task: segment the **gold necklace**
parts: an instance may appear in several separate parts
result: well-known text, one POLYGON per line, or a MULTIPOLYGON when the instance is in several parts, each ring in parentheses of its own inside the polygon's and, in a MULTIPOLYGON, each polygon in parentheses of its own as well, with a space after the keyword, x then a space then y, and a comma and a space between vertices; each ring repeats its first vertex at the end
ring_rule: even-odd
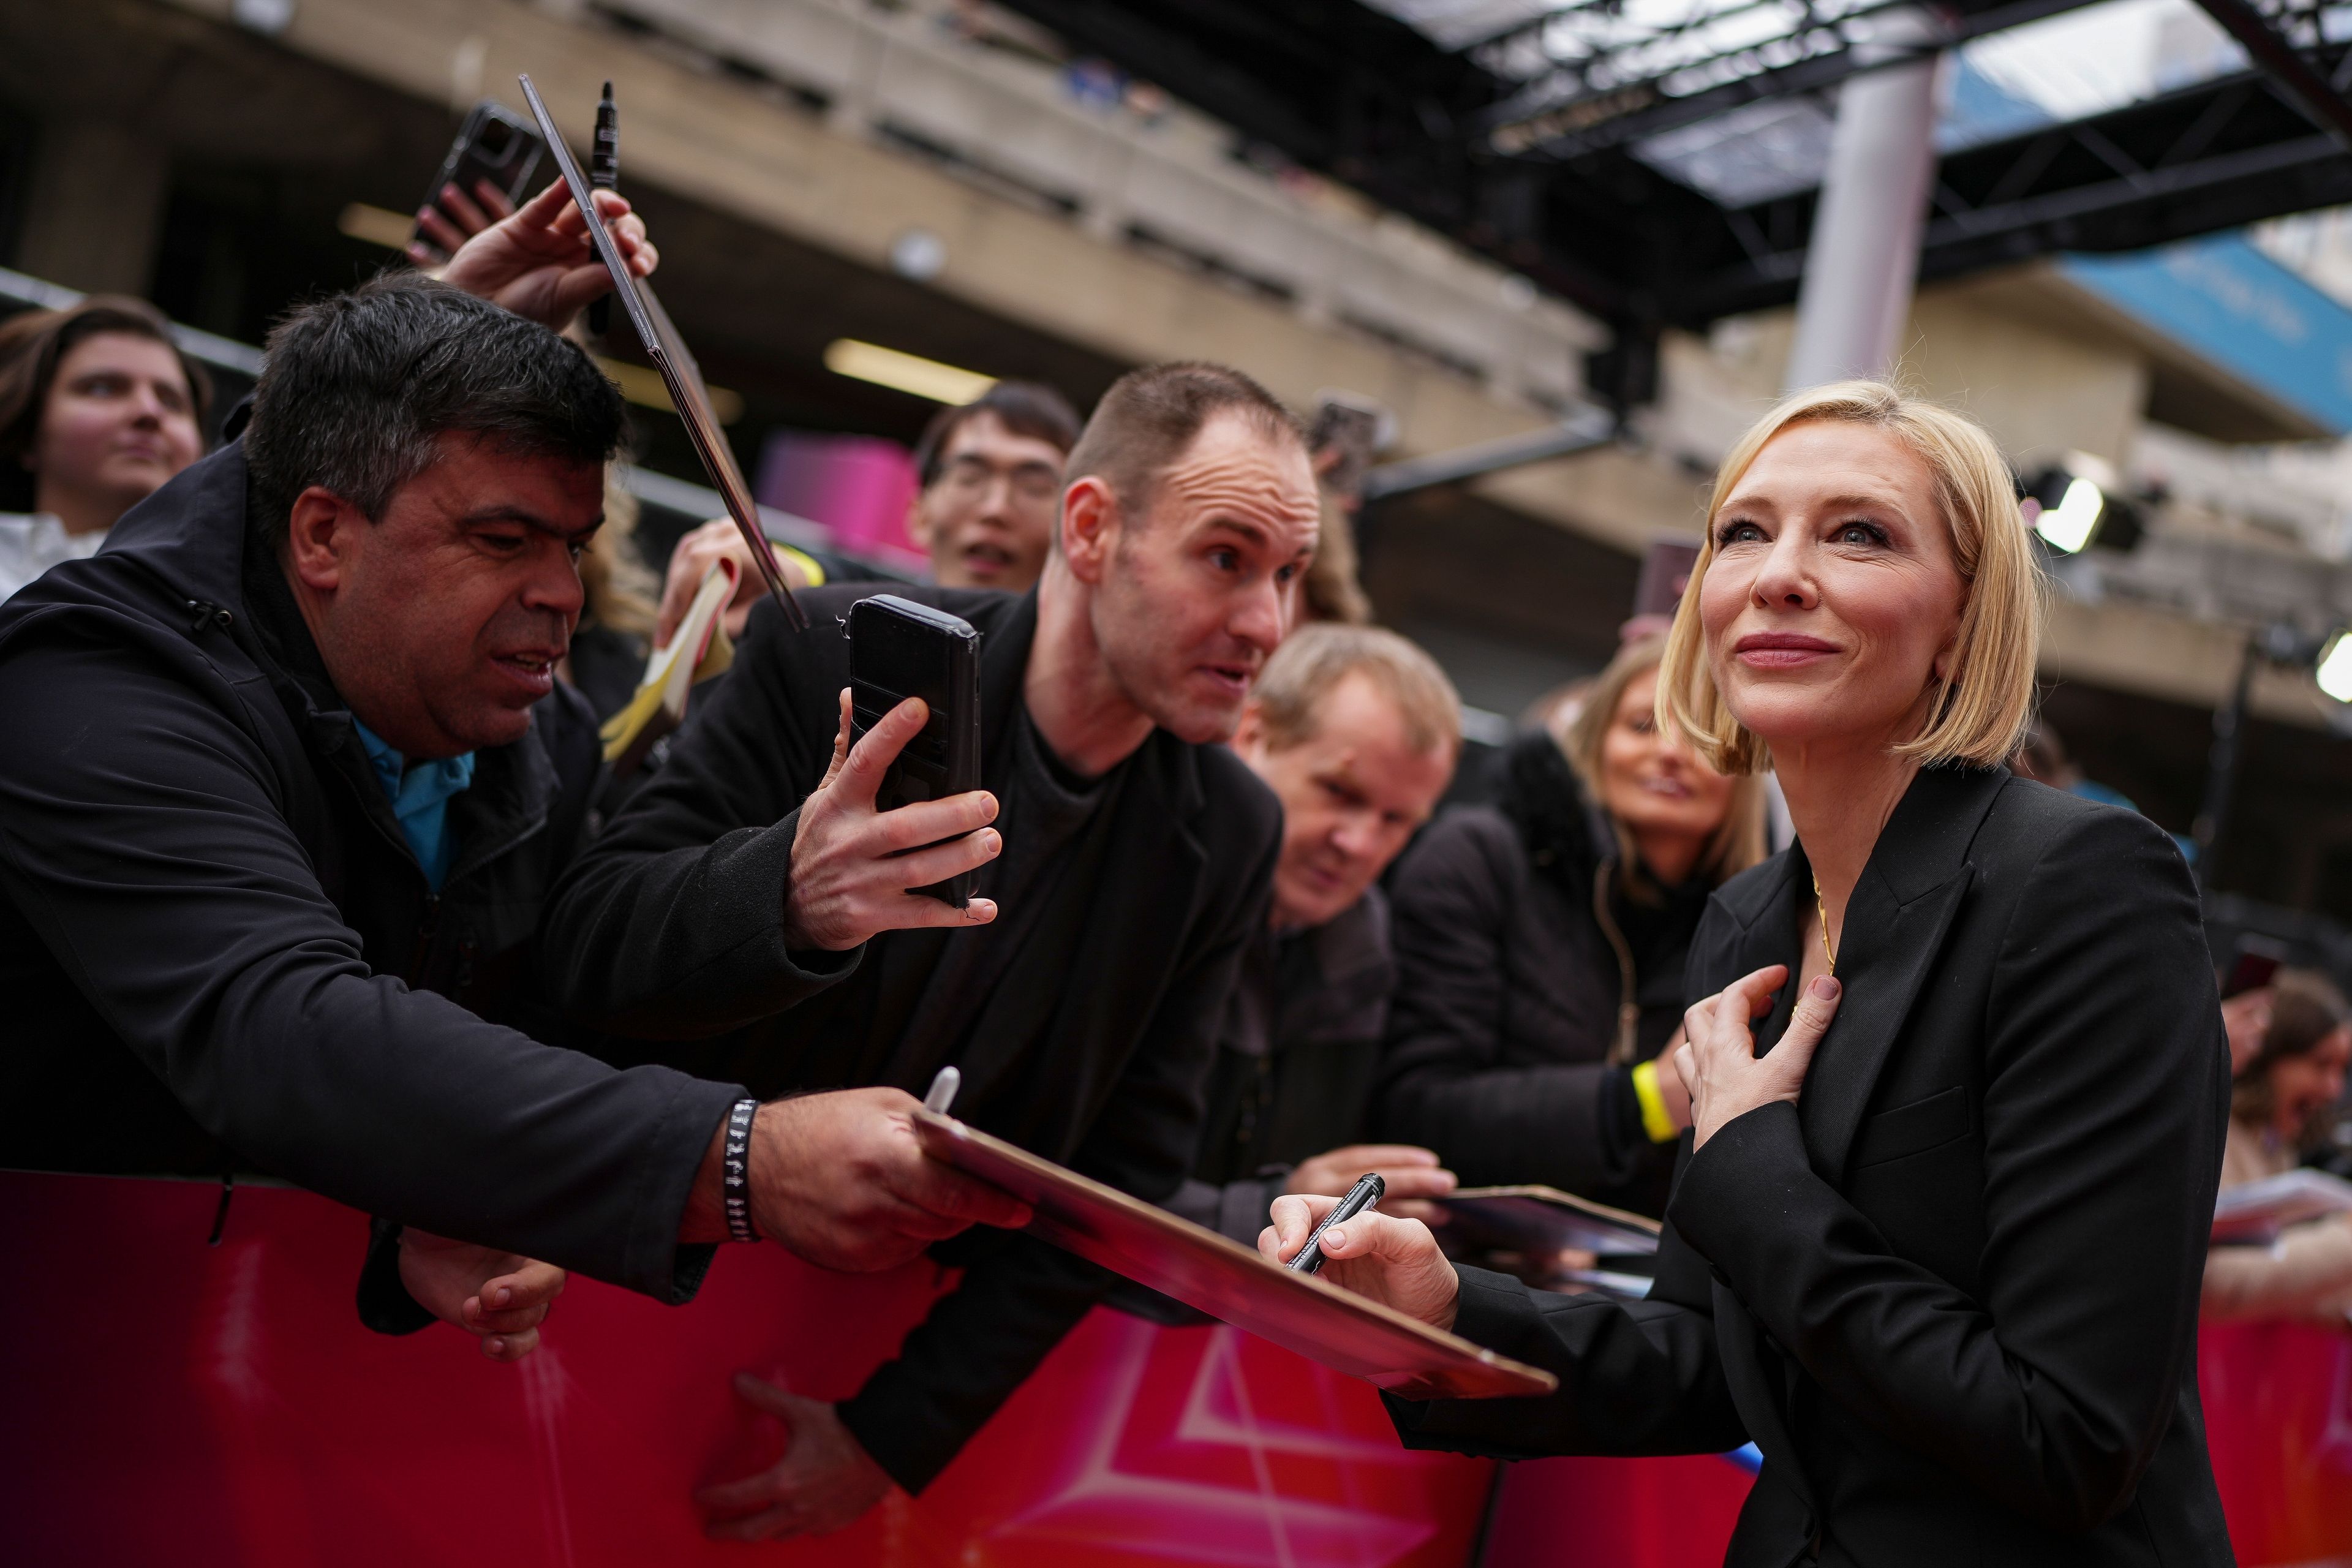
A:
POLYGON ((1837 963, 1836 954, 1831 940, 1825 905, 1817 874, 1812 879, 1813 889, 1816 895, 1817 913, 1820 919, 1821 939, 1830 973, 1834 976, 1837 963))

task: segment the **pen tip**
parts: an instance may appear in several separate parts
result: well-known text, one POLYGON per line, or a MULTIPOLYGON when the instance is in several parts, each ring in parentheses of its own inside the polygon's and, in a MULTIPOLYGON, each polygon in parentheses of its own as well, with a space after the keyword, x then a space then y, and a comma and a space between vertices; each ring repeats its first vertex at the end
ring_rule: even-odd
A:
POLYGON ((609 103, 613 98, 613 84, 608 80, 603 83, 602 93, 603 100, 609 103))

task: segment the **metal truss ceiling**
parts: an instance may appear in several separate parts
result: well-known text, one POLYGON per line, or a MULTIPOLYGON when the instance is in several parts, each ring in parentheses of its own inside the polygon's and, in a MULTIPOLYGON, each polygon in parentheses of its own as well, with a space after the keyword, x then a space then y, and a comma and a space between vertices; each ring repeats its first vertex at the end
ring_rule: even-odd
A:
MULTIPOLYGON (((1506 24, 1446 48, 1402 20, 1354 0, 1007 0, 1070 41, 1189 100, 1250 138, 1449 235, 1612 321, 1631 340, 1794 299, 1816 195, 1811 190, 1732 209, 1635 157, 1633 142, 1768 98, 1818 94, 1854 70, 2069 9, 2077 0, 1960 0, 1928 12, 1927 32, 1901 33, 1887 0, 1686 0, 1683 16, 1638 26, 1628 19, 1646 0, 1487 5, 1506 24)), ((1926 238, 1923 275, 1939 278, 2059 250, 2127 250, 2352 199, 2351 9, 2298 0, 2200 0, 2262 68, 2237 71, 2101 114, 1944 154, 1926 238)), ((1399 10, 1444 11, 1428 0, 1385 0, 1399 10)))
POLYGON ((2005 0, 1998 5, 1925 10, 1910 0, 1583 0, 1555 8, 1473 47, 1467 55, 1505 79, 1529 79, 1481 117, 1487 144, 1497 153, 1567 156, 1679 128, 1749 102, 1823 89, 1861 69, 1890 64, 2080 6, 2086 0, 2005 0))

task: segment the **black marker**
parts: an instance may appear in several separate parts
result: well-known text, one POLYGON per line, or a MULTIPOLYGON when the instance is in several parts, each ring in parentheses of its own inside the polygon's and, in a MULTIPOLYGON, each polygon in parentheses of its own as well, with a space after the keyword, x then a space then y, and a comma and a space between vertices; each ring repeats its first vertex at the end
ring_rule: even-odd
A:
MULTIPOLYGON (((591 184, 594 188, 617 191, 619 176, 617 112, 611 82, 605 81, 596 115, 591 163, 591 184)), ((608 331, 610 316, 610 297, 599 297, 590 307, 589 330, 600 335, 608 331)), ((595 214, 583 215, 595 222, 595 214)))
POLYGON ((1374 1172, 1363 1176, 1315 1228, 1301 1249, 1286 1266, 1290 1270, 1309 1274, 1317 1273, 1326 1260, 1319 1246, 1322 1236, 1332 1226, 1376 1207, 1384 1192, 1384 1179, 1374 1172))

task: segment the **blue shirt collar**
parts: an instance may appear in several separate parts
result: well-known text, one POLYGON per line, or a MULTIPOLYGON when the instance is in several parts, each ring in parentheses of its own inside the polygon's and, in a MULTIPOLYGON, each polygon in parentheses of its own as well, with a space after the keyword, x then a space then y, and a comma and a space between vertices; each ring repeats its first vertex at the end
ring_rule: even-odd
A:
POLYGON ((408 765, 405 756, 354 718, 353 726, 405 838, 425 872, 430 889, 438 892, 454 863, 455 838, 447 830, 448 800, 470 787, 476 768, 476 753, 408 765))

